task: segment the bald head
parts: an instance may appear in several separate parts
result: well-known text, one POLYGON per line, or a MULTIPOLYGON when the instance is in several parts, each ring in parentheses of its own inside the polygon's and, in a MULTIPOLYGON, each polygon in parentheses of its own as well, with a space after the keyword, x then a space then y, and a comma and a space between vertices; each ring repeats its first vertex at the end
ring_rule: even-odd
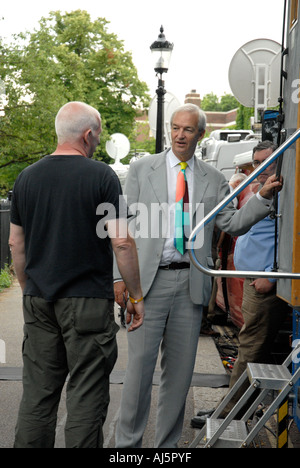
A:
POLYGON ((61 108, 56 116, 55 125, 58 140, 58 144, 62 145, 66 143, 73 143, 79 140, 86 131, 90 129, 94 133, 101 128, 101 117, 99 112, 94 108, 84 103, 75 101, 68 103, 61 108))

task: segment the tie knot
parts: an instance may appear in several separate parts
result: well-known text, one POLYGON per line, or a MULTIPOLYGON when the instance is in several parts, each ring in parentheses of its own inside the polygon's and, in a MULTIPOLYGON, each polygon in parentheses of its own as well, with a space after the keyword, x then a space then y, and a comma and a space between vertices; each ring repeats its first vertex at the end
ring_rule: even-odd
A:
POLYGON ((181 170, 185 170, 188 164, 186 163, 188 162, 180 162, 181 170))

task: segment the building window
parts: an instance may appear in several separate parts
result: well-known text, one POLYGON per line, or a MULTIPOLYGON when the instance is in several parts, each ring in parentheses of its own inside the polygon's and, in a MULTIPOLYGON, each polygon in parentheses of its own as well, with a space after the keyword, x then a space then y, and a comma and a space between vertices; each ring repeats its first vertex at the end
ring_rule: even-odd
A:
POLYGON ((291 0, 290 5, 291 10, 290 15, 290 30, 294 26, 298 19, 298 0, 291 0))

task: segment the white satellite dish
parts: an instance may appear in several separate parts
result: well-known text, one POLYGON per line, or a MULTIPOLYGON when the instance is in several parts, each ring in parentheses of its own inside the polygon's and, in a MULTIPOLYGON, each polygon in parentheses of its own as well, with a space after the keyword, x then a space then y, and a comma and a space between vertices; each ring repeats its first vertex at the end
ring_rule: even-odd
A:
MULTIPOLYGON (((165 146, 168 147, 171 145, 171 118, 173 113, 177 108, 181 106, 180 101, 171 93, 167 92, 164 97, 164 128, 165 146)), ((152 100, 149 109, 148 117, 149 121, 150 128, 155 139, 156 137, 157 110, 157 95, 152 100)))
POLYGON ((121 160, 129 154, 130 148, 130 143, 127 137, 124 135, 120 133, 116 133, 111 136, 110 140, 106 142, 106 150, 109 156, 115 160, 115 164, 119 164, 121 160))
POLYGON ((264 110, 268 108, 277 106, 280 93, 281 65, 281 45, 273 40, 267 39, 257 39, 244 44, 236 53, 232 59, 229 69, 229 83, 232 91, 237 100, 245 107, 255 107, 255 119, 257 123, 258 110, 264 110))
POLYGON ((111 135, 110 140, 106 142, 106 150, 109 156, 115 160, 115 163, 109 166, 115 171, 119 178, 122 188, 124 185, 125 181, 128 171, 129 165, 123 165, 120 161, 129 154, 130 148, 130 143, 128 139, 125 135, 118 133, 111 135))

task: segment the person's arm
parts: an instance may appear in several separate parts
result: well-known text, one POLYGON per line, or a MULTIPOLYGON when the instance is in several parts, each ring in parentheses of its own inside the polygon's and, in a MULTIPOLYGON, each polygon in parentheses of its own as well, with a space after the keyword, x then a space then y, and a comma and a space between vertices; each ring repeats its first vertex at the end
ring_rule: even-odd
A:
POLYGON ((132 323, 128 331, 134 331, 142 325, 144 316, 144 306, 143 295, 140 283, 140 277, 137 250, 134 239, 129 235, 126 219, 108 220, 107 223, 107 227, 109 236, 111 240, 119 271, 125 284, 130 297, 127 303, 127 315, 126 320, 128 325, 132 319, 132 323), (134 300, 138 301, 137 303, 133 303, 134 300))
POLYGON ((23 227, 12 223, 10 225, 10 232, 9 243, 12 255, 13 263, 16 274, 22 291, 24 291, 25 286, 27 277, 25 273, 25 237, 23 227))
MULTIPOLYGON (((244 234, 255 224, 270 214, 272 207, 272 200, 273 194, 281 190, 282 186, 282 180, 278 181, 275 174, 274 176, 269 177, 260 191, 256 196, 251 197, 243 207, 238 210, 233 211, 231 206, 229 205, 223 208, 218 214, 216 218, 216 226, 222 231, 224 231, 233 236, 239 236, 244 234)), ((218 198, 221 202, 228 194, 228 185, 225 179, 219 185, 218 194, 218 198)))

